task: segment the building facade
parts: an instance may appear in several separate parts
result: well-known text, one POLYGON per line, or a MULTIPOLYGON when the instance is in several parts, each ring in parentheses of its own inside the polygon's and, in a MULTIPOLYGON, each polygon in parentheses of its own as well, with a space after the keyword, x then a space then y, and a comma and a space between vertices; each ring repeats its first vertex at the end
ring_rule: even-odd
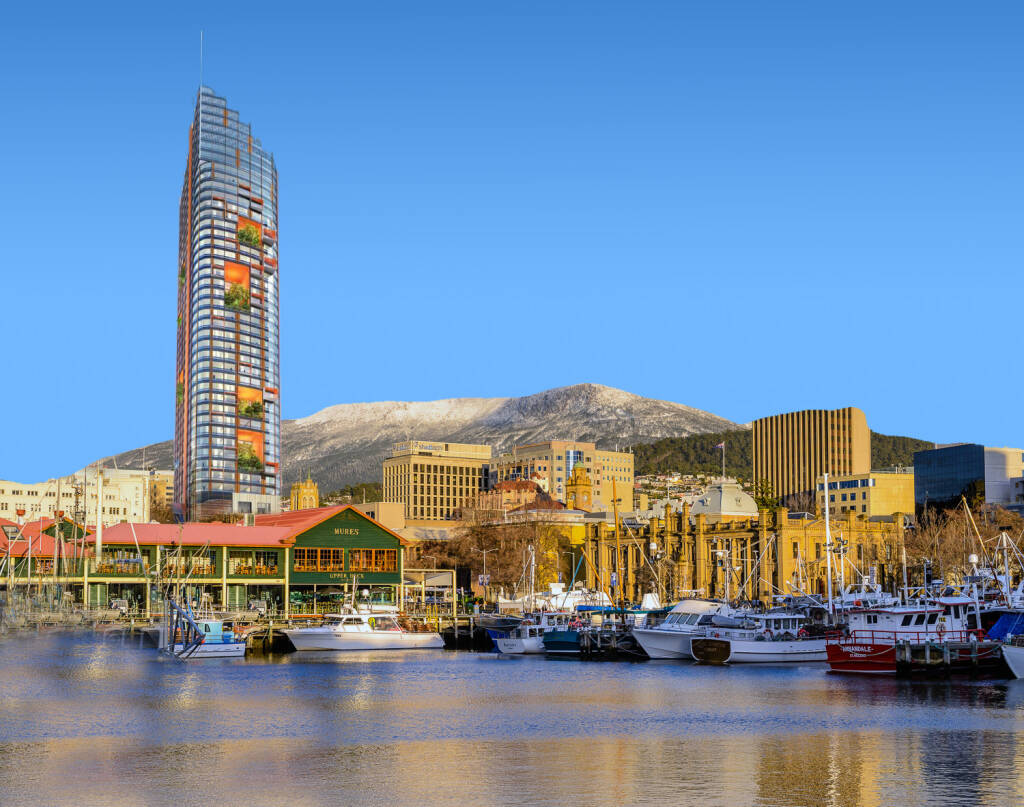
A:
POLYGON ((446 521, 460 518, 462 509, 473 505, 486 483, 492 452, 491 446, 483 445, 420 441, 407 441, 394 444, 391 454, 383 463, 383 499, 387 502, 398 502, 404 504, 405 518, 409 521, 446 521))
POLYGON ((178 311, 174 456, 175 504, 189 520, 226 512, 275 512, 279 507, 281 460, 280 437, 278 249, 278 178, 272 154, 265 151, 247 123, 208 87, 200 87, 191 128, 179 214, 178 311))
MULTIPOLYGON (((784 508, 760 511, 755 518, 711 521, 707 512, 694 515, 686 503, 677 510, 668 505, 661 517, 654 517, 615 540, 613 524, 589 524, 581 549, 585 553, 586 585, 619 599, 616 583, 621 580, 623 599, 638 603, 645 593, 657 592, 665 603, 687 596, 738 599, 771 603, 776 595, 822 594, 827 591, 829 563, 826 554, 826 539, 824 519, 789 512, 784 508)), ((832 521, 832 534, 844 536, 843 555, 834 550, 831 562, 833 591, 839 591, 842 583, 860 583, 862 574, 881 583, 887 591, 899 586, 900 551, 905 529, 902 513, 883 521, 872 521, 852 513, 832 521)))
POLYGON ((254 517, 255 526, 218 523, 158 524, 117 524, 106 531, 99 547, 94 534, 83 538, 73 523, 42 520, 28 524, 16 541, 0 518, 0 553, 12 555, 10 575, 0 576, 0 591, 9 583, 21 591, 57 586, 91 607, 106 607, 111 598, 125 599, 133 610, 147 614, 162 610, 162 585, 177 582, 186 587, 183 596, 225 610, 247 610, 254 601, 271 613, 283 615, 332 612, 355 594, 378 604, 401 605, 403 600, 404 553, 409 541, 350 505, 254 517))
POLYGON ((319 508, 319 498, 318 485, 312 479, 309 473, 305 481, 299 481, 292 484, 290 498, 290 510, 294 511, 299 510, 319 508))
POLYGON ((973 506, 984 503, 1008 507, 1016 504, 1014 480, 1024 475, 1024 451, 1018 448, 996 448, 973 444, 954 444, 917 452, 914 456, 914 497, 918 510, 928 507, 943 509, 955 507, 963 497, 973 506))
POLYGON ((813 506, 816 482, 825 473, 834 476, 869 473, 871 459, 870 434, 864 413, 855 407, 833 410, 806 410, 758 419, 753 422, 753 477, 755 481, 767 480, 772 484, 774 493, 780 500, 807 499, 800 504, 807 509, 813 506))
POLYGON ((828 499, 830 513, 841 515, 850 512, 870 517, 891 515, 897 512, 908 514, 914 513, 914 468, 904 468, 896 470, 873 471, 866 474, 853 474, 830 477, 826 494, 823 477, 819 477, 816 486, 816 507, 819 513, 824 511, 826 495, 828 499))
POLYGON ((598 449, 594 443, 570 441, 549 441, 516 447, 498 457, 494 465, 491 483, 512 479, 535 479, 555 499, 565 503, 569 481, 575 465, 582 465, 592 483, 592 509, 613 510, 613 486, 620 511, 627 512, 634 510, 634 459, 631 453, 598 449))
POLYGON ((126 521, 149 522, 155 505, 167 505, 168 486, 172 475, 171 471, 110 469, 105 467, 101 472, 93 468, 83 470, 66 477, 51 479, 45 482, 28 484, 0 480, 0 517, 14 521, 22 520, 30 521, 42 518, 58 519, 61 513, 81 523, 111 525, 126 521), (102 472, 102 484, 98 478, 102 472))

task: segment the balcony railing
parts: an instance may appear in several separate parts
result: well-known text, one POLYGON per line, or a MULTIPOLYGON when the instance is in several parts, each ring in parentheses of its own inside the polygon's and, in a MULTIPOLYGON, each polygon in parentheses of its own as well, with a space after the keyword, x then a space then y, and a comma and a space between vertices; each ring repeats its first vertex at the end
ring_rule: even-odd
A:
POLYGON ((102 559, 90 559, 89 571, 91 575, 100 576, 129 576, 136 577, 147 576, 149 569, 149 562, 146 558, 132 559, 119 558, 115 559, 102 559))

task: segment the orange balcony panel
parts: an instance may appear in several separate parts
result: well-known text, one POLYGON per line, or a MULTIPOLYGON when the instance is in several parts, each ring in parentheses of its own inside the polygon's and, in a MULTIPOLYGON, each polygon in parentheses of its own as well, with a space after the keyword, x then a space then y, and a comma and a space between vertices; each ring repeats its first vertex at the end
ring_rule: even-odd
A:
POLYGON ((263 200, 262 198, 253 196, 252 198, 251 196, 251 201, 255 204, 263 205, 263 200))
POLYGON ((253 402, 258 402, 262 403, 263 399, 262 389, 240 386, 236 387, 236 396, 240 401, 253 402))
POLYGON ((228 261, 224 261, 225 282, 229 284, 238 283, 248 288, 250 281, 250 267, 242 264, 228 261))

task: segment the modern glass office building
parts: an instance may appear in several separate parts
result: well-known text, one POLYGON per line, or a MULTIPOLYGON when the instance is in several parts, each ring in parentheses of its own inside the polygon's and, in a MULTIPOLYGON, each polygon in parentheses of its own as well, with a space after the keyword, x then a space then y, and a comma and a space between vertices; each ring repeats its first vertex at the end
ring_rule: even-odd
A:
POLYGON ((279 509, 280 479, 279 303, 277 211, 278 177, 272 154, 265 151, 247 123, 208 87, 200 87, 189 137, 189 146, 179 212, 178 304, 174 462, 176 507, 190 520, 228 512, 274 512, 279 509))
POLYGON ((972 444, 955 444, 914 453, 914 476, 915 504, 919 511, 925 507, 944 509, 957 506, 963 496, 972 507, 984 503, 1008 506, 1014 504, 1013 481, 1024 475, 1024 451, 1018 448, 998 448, 972 444))

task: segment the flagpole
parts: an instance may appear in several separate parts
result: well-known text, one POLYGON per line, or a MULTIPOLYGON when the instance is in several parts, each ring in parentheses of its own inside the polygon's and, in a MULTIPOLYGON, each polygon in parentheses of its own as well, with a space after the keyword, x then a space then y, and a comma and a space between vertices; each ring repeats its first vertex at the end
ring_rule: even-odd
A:
POLYGON ((723 485, 726 479, 725 474, 725 442, 723 441, 721 445, 722 451, 722 479, 723 485))

